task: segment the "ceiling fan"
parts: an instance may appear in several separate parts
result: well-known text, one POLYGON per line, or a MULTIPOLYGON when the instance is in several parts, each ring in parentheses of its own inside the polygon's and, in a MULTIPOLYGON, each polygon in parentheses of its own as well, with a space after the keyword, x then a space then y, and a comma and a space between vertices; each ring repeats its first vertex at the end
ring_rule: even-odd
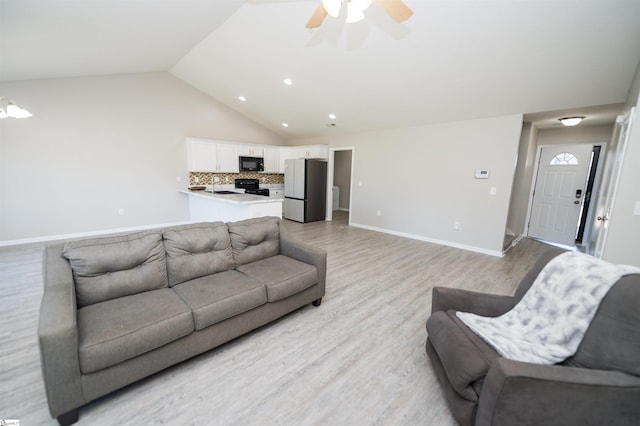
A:
POLYGON ((322 23, 328 14, 334 17, 338 16, 342 7, 346 5, 347 11, 347 23, 356 22, 364 18, 363 12, 374 2, 380 6, 389 16, 397 22, 403 22, 413 15, 413 11, 401 0, 321 0, 319 4, 306 25, 307 28, 318 28, 322 23))

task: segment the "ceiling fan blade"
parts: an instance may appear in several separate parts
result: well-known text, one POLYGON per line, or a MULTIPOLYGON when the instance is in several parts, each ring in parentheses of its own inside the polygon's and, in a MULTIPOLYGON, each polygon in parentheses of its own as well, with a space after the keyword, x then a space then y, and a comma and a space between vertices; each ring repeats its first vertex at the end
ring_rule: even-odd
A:
POLYGON ((374 0, 389 16, 397 22, 402 22, 407 20, 413 15, 413 11, 401 0, 374 0))
POLYGON ((307 23, 305 27, 310 29, 319 27, 322 23, 328 14, 321 1, 318 6, 307 23))

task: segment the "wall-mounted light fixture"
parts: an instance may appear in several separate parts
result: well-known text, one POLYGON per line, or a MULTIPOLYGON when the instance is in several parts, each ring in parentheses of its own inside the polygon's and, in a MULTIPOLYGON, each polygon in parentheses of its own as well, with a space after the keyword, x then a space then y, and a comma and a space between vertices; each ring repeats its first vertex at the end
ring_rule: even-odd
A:
POLYGON ((567 117, 561 118, 559 120, 562 125, 567 126, 575 126, 581 122, 585 117, 583 116, 575 116, 571 117, 567 117))
POLYGON ((4 97, 0 97, 0 118, 27 118, 33 116, 30 112, 23 108, 15 104, 9 99, 4 97))

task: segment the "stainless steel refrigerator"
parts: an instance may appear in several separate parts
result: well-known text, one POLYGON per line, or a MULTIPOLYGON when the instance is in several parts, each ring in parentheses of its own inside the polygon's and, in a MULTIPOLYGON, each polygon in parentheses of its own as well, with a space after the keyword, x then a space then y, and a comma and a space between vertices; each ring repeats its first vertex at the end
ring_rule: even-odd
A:
POLYGON ((291 159, 285 160, 284 193, 285 197, 284 202, 284 218, 304 223, 308 222, 324 220, 326 213, 326 196, 327 162, 323 160, 311 159, 291 159))

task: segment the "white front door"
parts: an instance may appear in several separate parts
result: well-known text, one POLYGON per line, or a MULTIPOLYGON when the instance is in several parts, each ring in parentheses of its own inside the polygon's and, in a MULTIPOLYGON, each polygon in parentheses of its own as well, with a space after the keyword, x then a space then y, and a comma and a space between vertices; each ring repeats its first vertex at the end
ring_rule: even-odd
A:
POLYGON ((533 199, 532 201, 528 235, 532 237, 547 241, 570 246, 574 245, 587 182, 593 146, 581 144, 579 145, 561 145, 541 148, 539 163, 533 199))

